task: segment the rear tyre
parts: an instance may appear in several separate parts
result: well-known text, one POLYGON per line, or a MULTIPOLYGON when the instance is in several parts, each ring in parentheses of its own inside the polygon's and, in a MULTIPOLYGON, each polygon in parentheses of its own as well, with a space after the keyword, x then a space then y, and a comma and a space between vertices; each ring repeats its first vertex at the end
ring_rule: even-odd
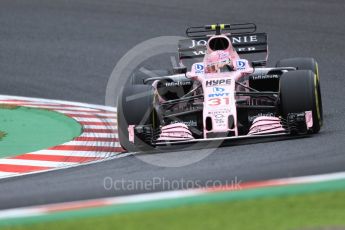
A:
POLYGON ((322 105, 319 84, 317 77, 315 73, 309 70, 299 70, 295 71, 287 72, 281 76, 280 81, 280 89, 281 111, 283 117, 286 119, 289 113, 299 113, 307 111, 312 111, 313 118, 313 122, 312 133, 318 133, 322 125, 322 105))
POLYGON ((318 74, 318 66, 316 60, 312 58, 305 58, 299 57, 297 58, 293 58, 283 59, 277 62, 276 67, 294 67, 298 70, 310 70, 314 72, 316 74, 318 74))
POLYGON ((150 146, 142 141, 135 139, 140 143, 134 144, 129 141, 128 125, 143 125, 152 124, 154 110, 153 105, 154 98, 153 87, 149 85, 129 85, 131 86, 124 87, 121 95, 118 99, 117 112, 118 136, 121 147, 130 152, 142 150, 146 150, 150 148, 150 146))

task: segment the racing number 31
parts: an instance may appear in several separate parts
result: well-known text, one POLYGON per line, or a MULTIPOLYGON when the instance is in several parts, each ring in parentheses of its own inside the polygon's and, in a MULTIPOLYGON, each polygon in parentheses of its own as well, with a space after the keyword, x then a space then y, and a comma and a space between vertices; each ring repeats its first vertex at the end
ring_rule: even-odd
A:
POLYGON ((229 98, 211 98, 213 99, 209 99, 208 102, 210 103, 207 103, 211 106, 229 105, 230 103, 230 102, 229 98))

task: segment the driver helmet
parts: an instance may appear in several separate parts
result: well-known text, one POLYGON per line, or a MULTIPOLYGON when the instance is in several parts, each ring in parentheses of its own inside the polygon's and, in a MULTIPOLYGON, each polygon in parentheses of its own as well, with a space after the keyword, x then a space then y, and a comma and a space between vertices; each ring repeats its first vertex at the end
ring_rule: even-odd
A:
POLYGON ((220 72, 220 69, 227 65, 229 65, 231 64, 230 55, 229 53, 225 51, 220 50, 218 51, 214 51, 210 53, 205 55, 204 60, 205 72, 208 73, 215 73, 220 72))

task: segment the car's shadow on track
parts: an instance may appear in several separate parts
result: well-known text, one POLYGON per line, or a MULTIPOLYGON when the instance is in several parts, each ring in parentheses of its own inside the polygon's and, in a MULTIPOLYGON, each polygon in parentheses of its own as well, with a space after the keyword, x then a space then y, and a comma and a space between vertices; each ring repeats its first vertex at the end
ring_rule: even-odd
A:
POLYGON ((259 144, 273 142, 290 140, 299 139, 311 138, 313 136, 308 134, 306 135, 288 135, 276 137, 262 137, 247 139, 236 140, 226 141, 212 141, 194 144, 185 144, 171 145, 161 146, 157 148, 147 151, 141 151, 134 153, 137 155, 147 155, 164 153, 173 152, 186 151, 206 149, 212 149, 224 147, 247 145, 259 144))

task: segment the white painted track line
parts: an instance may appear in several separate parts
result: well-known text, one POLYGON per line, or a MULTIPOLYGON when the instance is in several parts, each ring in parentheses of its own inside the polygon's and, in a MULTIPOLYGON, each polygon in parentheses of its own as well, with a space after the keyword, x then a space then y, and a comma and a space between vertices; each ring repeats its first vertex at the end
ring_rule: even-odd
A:
POLYGON ((47 161, 31 160, 13 159, 6 158, 4 159, 0 159, 0 164, 14 165, 29 166, 48 167, 58 167, 72 165, 78 164, 79 163, 71 162, 63 162, 47 161))

